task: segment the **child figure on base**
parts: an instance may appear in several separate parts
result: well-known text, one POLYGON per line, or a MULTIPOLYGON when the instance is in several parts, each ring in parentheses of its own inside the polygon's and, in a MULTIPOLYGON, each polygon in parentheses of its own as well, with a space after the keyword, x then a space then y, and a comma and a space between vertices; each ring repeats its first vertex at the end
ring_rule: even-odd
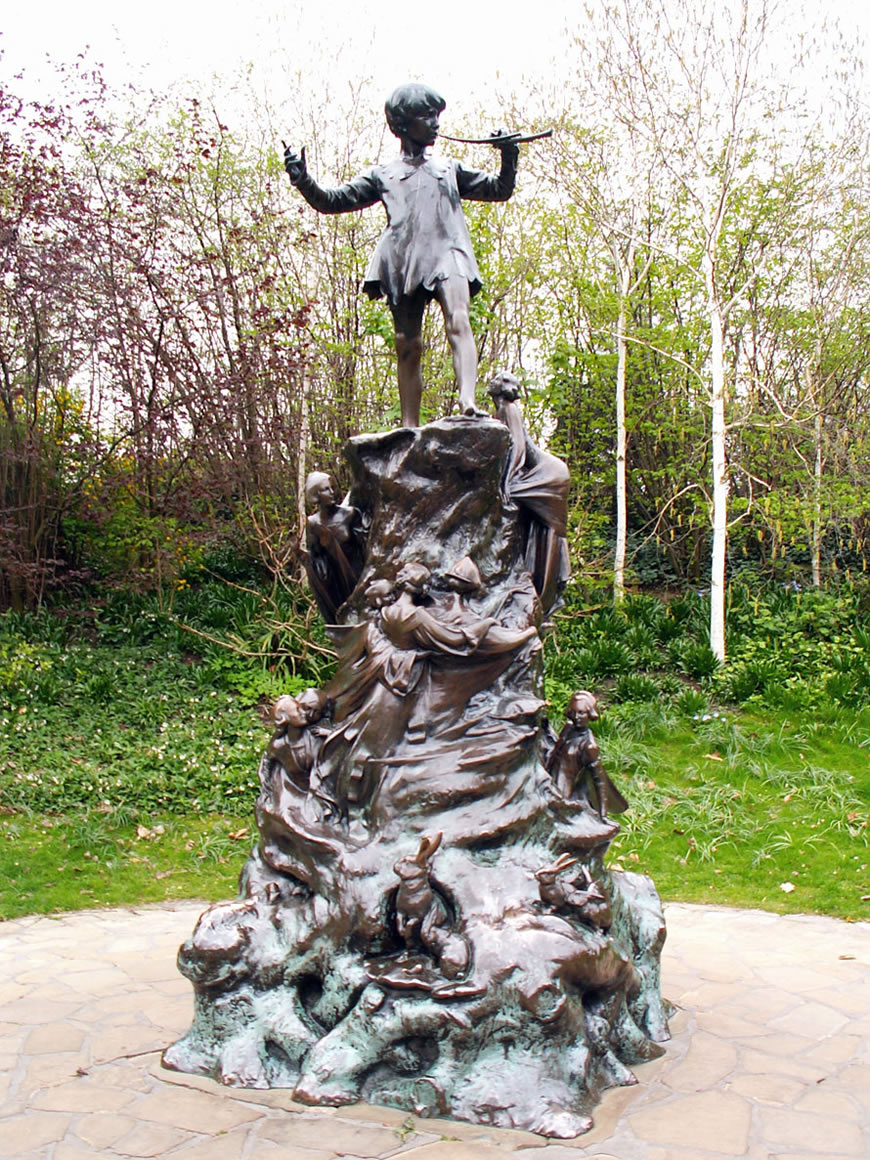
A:
POLYGON ((597 811, 601 820, 606 821, 609 812, 620 813, 628 809, 628 803, 612 782, 602 767, 598 744, 588 725, 599 718, 597 698, 589 691, 583 690, 573 695, 566 711, 566 721, 546 765, 561 796, 568 800, 583 798, 597 811))

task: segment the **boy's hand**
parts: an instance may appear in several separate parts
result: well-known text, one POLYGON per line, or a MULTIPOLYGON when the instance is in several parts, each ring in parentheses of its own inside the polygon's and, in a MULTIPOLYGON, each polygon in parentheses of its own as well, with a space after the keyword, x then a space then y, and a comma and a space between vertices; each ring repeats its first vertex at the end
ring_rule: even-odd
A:
POLYGON ((502 151, 502 153, 511 152, 515 155, 518 155, 519 150, 515 140, 518 134, 510 132, 504 128, 497 128, 491 134, 491 144, 496 148, 502 151), (499 142, 498 138, 505 138, 499 142))
POLYGON ((282 140, 282 145, 284 149, 284 166, 290 178, 292 184, 297 185, 307 173, 305 156, 306 152, 304 146, 298 155, 282 140))

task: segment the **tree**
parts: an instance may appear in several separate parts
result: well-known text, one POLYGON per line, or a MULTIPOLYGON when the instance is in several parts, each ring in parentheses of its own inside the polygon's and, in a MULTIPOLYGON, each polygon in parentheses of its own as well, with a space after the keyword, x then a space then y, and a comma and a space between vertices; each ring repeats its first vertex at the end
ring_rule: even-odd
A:
POLYGON ((803 212, 794 215, 790 232, 777 240, 779 276, 766 289, 762 302, 751 301, 748 308, 755 313, 743 344, 758 412, 784 434, 797 471, 792 482, 772 464, 767 469, 777 485, 778 528, 784 519, 791 523, 790 542, 807 535, 813 585, 821 586, 823 542, 828 528, 865 510, 864 488, 850 488, 847 477, 854 472, 856 448, 867 418, 865 384, 870 362, 866 338, 870 325, 865 292, 870 244, 866 201, 867 129, 853 117, 842 140, 809 142, 805 167, 803 212))
POLYGON ((7 87, 0 87, 0 605, 18 608, 39 605, 51 580, 72 562, 64 554, 63 521, 93 468, 95 436, 87 405, 74 388, 76 376, 89 359, 93 341, 93 320, 79 292, 87 279, 87 255, 94 233, 86 192, 67 160, 64 144, 70 125, 65 108, 22 102, 7 87))
POLYGON ((662 171, 670 177, 670 195, 684 215, 670 242, 688 269, 694 272, 702 286, 710 350, 704 370, 710 411, 712 555, 710 571, 710 645, 718 659, 725 659, 725 579, 730 479, 727 453, 729 378, 726 345, 729 318, 757 275, 765 236, 773 226, 769 214, 761 232, 756 222, 740 220, 741 231, 733 227, 747 203, 741 197, 762 166, 771 174, 779 171, 783 142, 760 133, 765 120, 784 107, 782 95, 773 91, 765 73, 762 53, 768 33, 768 4, 738 0, 711 8, 697 1, 680 10, 678 23, 662 0, 641 6, 633 0, 624 0, 618 9, 606 11, 605 26, 624 66, 614 77, 613 110, 656 153, 662 171), (739 242, 729 252, 728 241, 739 242))
MULTIPOLYGON (((627 456, 626 389, 628 372, 629 324, 633 299, 645 281, 653 258, 652 240, 654 171, 649 154, 644 152, 634 123, 599 127, 607 120, 603 116, 594 130, 579 130, 563 120, 559 130, 559 163, 555 170, 557 191, 582 208, 606 247, 616 302, 614 340, 616 351, 615 396, 616 450, 615 455, 615 497, 616 519, 613 571, 613 595, 615 603, 621 603, 625 595, 625 571, 628 524, 626 460, 627 456), (645 256, 639 264, 636 259, 645 249, 645 256)), ((600 77, 610 87, 619 73, 618 64, 606 50, 597 56, 600 77)))

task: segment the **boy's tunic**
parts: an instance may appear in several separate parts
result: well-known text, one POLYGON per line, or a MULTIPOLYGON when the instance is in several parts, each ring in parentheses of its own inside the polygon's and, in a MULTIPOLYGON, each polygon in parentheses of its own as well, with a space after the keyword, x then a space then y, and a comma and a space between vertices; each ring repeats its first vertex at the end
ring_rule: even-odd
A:
POLYGON ((400 157, 334 189, 323 189, 306 172, 296 186, 311 206, 323 213, 340 213, 363 209, 381 200, 386 210, 388 221, 365 275, 363 287, 371 299, 386 296, 392 306, 421 288, 433 293, 438 281, 457 275, 467 279, 472 297, 481 289, 480 275, 460 200, 506 201, 514 190, 517 165, 516 152, 505 148, 499 174, 495 177, 466 167, 459 162, 423 157, 400 157))

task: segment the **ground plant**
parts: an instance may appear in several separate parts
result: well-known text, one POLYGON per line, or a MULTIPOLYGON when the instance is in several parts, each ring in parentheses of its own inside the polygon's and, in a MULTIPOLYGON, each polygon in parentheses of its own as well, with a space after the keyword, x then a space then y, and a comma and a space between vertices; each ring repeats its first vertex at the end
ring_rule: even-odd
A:
MULTIPOLYGON (((304 594, 257 587, 253 579, 192 578, 180 587, 171 606, 149 595, 115 592, 38 613, 7 613, 0 617, 0 917, 185 897, 231 897, 239 869, 256 835, 257 764, 269 734, 263 718, 273 697, 325 682, 331 669, 327 642, 304 594)), ((556 725, 572 692, 589 687, 599 695, 603 713, 595 728, 609 773, 631 803, 609 859, 615 865, 652 874, 663 897, 870 919, 870 726, 868 654, 870 598, 859 586, 806 591, 734 581, 729 592, 730 660, 719 666, 706 644, 707 614, 704 594, 635 595, 618 607, 578 588, 571 590, 546 645, 547 693, 556 725)))

